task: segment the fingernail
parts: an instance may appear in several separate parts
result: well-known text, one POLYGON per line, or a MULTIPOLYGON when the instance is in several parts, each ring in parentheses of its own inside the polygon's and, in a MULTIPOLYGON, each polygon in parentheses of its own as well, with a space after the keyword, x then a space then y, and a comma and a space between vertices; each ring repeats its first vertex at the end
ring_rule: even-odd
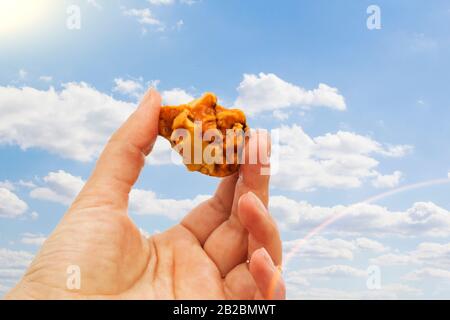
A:
POLYGON ((248 192, 248 195, 250 199, 259 210, 266 214, 268 212, 267 209, 263 203, 260 199, 260 198, 256 196, 252 191, 248 192))
POLYGON ((150 87, 147 91, 143 96, 141 100, 140 104, 138 108, 142 108, 144 106, 148 104, 151 105, 151 104, 153 97, 154 91, 153 87, 150 87), (149 103, 146 103, 148 99, 149 100, 151 100, 147 102, 149 103))

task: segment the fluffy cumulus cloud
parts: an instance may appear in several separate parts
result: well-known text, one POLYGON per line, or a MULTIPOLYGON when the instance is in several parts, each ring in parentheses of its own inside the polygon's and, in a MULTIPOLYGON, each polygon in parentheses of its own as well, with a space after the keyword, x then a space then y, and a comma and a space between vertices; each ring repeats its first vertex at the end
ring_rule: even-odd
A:
MULTIPOLYGON (((290 299, 311 300, 309 299, 318 300, 369 300, 386 299, 390 300, 418 298, 422 296, 423 292, 421 290, 411 286, 400 283, 394 283, 383 285, 380 289, 376 290, 363 289, 357 290, 343 290, 339 288, 311 286, 306 288, 292 282, 287 285, 288 298, 290 299)), ((366 280, 361 278, 358 284, 364 283, 366 280)))
POLYGON ((44 76, 40 76, 39 79, 39 80, 47 83, 52 82, 53 78, 54 77, 50 76, 42 75, 44 76))
POLYGON ((131 79, 116 78, 114 81, 115 85, 113 89, 114 92, 117 92, 124 95, 128 95, 136 97, 139 97, 143 92, 144 88, 142 83, 142 79, 135 80, 131 79))
POLYGON ((126 9, 124 8, 122 12, 126 16, 128 16, 135 17, 140 24, 147 25, 161 26, 162 22, 155 17, 152 12, 149 8, 139 9, 134 8, 130 9, 126 9))
POLYGON ((28 209, 28 205, 15 194, 11 191, 5 188, 0 187, 0 218, 15 218, 24 214, 28 209))
POLYGON ((321 237, 315 237, 308 240, 298 239, 284 242, 283 247, 286 255, 289 256, 293 254, 298 257, 305 259, 315 260, 320 259, 346 259, 350 260, 354 258, 353 250, 357 250, 353 242, 340 239, 329 239, 321 237))
POLYGON ((1 268, 23 268, 27 267, 30 263, 34 255, 30 253, 25 251, 16 251, 3 248, 0 248, 0 264, 1 268))
MULTIPOLYGON (((12 87, 0 87, 0 144, 17 145, 23 149, 36 148, 42 149, 65 158, 86 162, 95 160, 110 136, 127 118, 136 109, 136 104, 115 99, 109 95, 101 92, 85 83, 69 83, 63 85, 60 91, 51 88, 47 90, 40 90, 29 87, 20 88, 12 87)), ((158 141, 151 155, 148 159, 148 163, 156 164, 171 163, 171 148, 162 141, 158 141)), ((115 84, 117 84, 116 88, 124 93, 137 94, 136 85, 131 85, 122 79, 115 84)))
POLYGON ((378 174, 374 180, 372 181, 372 185, 377 188, 393 188, 399 185, 401 179, 403 175, 401 171, 395 171, 393 174, 389 175, 384 175, 378 174))
POLYGON ((337 278, 358 277, 367 277, 368 275, 367 270, 360 269, 347 265, 331 265, 323 267, 306 269, 294 271, 289 274, 289 276, 296 277, 300 276, 301 277, 305 277, 309 279, 314 278, 318 278, 327 279, 334 278, 339 277, 337 278))
POLYGON ((392 236, 397 237, 432 237, 437 238, 450 236, 450 212, 430 202, 417 202, 405 211, 392 211, 385 207, 373 204, 361 203, 349 206, 340 205, 331 207, 314 206, 304 201, 296 201, 283 196, 272 196, 271 201, 271 212, 275 215, 281 226, 286 229, 308 232, 322 224, 326 227, 320 232, 338 234, 348 236, 361 236, 370 235, 378 237, 392 236))
POLYGON ((0 188, 2 188, 6 189, 10 191, 14 191, 15 187, 13 183, 7 180, 3 181, 0 181, 0 188))
MULTIPOLYGON (((386 283, 381 280, 380 288, 373 290, 368 289, 367 285, 367 281, 370 275, 369 270, 364 268, 358 268, 350 265, 335 264, 312 268, 295 270, 287 272, 285 277, 287 286, 288 299, 345 299, 398 299, 417 298, 423 295, 423 291, 406 283, 407 279, 399 279, 403 282, 395 283, 386 283), (342 287, 348 287, 344 291, 342 287)), ((416 276, 426 273, 421 271, 407 276, 411 278, 412 282, 421 276, 416 276)), ((434 274, 444 277, 447 275, 443 272, 434 271, 434 274)))
POLYGON ((412 281, 421 281, 428 280, 426 281, 432 280, 445 281, 450 284, 450 271, 446 269, 428 268, 424 268, 422 269, 415 270, 407 274, 403 277, 405 280, 412 281))
POLYGON ((174 89, 164 91, 161 93, 163 101, 164 104, 169 105, 175 105, 184 104, 193 100, 195 98, 184 90, 178 88, 174 88, 174 89))
POLYGON ((84 185, 84 181, 79 177, 74 176, 62 170, 55 172, 50 172, 47 176, 43 178, 43 185, 39 187, 33 188, 30 193, 31 197, 36 199, 45 200, 53 202, 60 203, 64 205, 69 205, 74 199, 84 185))
POLYGON ((384 254, 371 259, 371 263, 382 266, 416 266, 438 268, 447 268, 450 264, 450 243, 421 242, 414 250, 405 252, 384 254))
POLYGON ((280 188, 301 191, 310 191, 319 187, 330 188, 353 188, 360 187, 365 180, 375 180, 378 187, 394 187, 399 181, 400 177, 396 180, 397 176, 402 174, 396 171, 393 178, 380 178, 380 174, 377 170, 379 163, 378 157, 386 157, 395 158, 405 156, 413 147, 406 145, 384 145, 369 137, 350 132, 340 131, 334 134, 330 133, 316 137, 311 137, 299 126, 295 124, 291 126, 283 126, 275 132, 279 136, 272 149, 277 152, 273 159, 276 163, 276 169, 272 180, 274 185, 280 188))
POLYGON ((372 263, 379 266, 396 266, 411 265, 415 263, 416 261, 414 258, 409 255, 405 254, 391 253, 387 253, 389 254, 382 255, 378 257, 374 258, 371 259, 371 263, 372 263))
POLYGON ((28 245, 39 246, 40 246, 45 242, 46 238, 43 234, 25 233, 22 234, 21 243, 28 245))
POLYGON ((417 202, 405 211, 391 211, 381 206, 361 204, 350 207, 339 206, 331 208, 314 207, 304 202, 296 202, 284 197, 271 197, 272 210, 277 220, 283 222, 285 227, 306 234, 314 229, 321 233, 310 238, 293 240, 284 242, 285 260, 289 266, 286 278, 290 298, 307 299, 313 298, 324 299, 383 299, 416 298, 421 297, 424 293, 421 289, 423 284, 434 283, 443 286, 442 290, 447 290, 450 279, 448 268, 450 264, 450 243, 425 241, 418 243, 414 249, 405 249, 403 245, 396 247, 396 242, 392 239, 403 240, 407 237, 422 239, 431 237, 437 240, 447 239, 450 235, 450 213, 430 202, 417 202), (380 290, 365 290, 368 274, 364 268, 369 265, 380 266, 383 274, 390 274, 391 268, 401 268, 403 275, 396 278, 402 283, 385 284, 383 279, 380 290), (343 281, 363 289, 341 291, 343 281), (295 267, 299 264, 314 266, 306 269, 295 267), (351 266, 342 265, 342 261, 355 261, 351 266), (379 237, 377 240, 366 238, 363 234, 379 237), (285 214, 280 214, 279 207, 284 206, 285 214), (297 213, 290 216, 289 209, 297 213), (323 229, 316 229, 320 225, 325 225, 323 229), (356 268, 363 263, 364 269, 356 268), (420 286, 414 288, 411 284, 420 286), (330 261, 336 263, 329 265, 330 261), (336 233, 341 238, 336 238, 336 233), (332 223, 326 225, 327 221, 332 223))
POLYGON ((344 97, 339 93, 338 89, 329 86, 325 84, 319 84, 318 88, 311 90, 307 90, 301 87, 285 81, 274 74, 270 73, 269 74, 261 73, 259 75, 249 74, 245 74, 242 81, 237 89, 239 95, 235 102, 235 106, 242 109, 251 114, 278 109, 293 107, 309 108, 321 106, 342 111, 346 109, 346 105, 344 97))
POLYGON ((370 239, 362 237, 356 239, 355 242, 356 247, 360 248, 358 249, 366 250, 379 253, 391 250, 387 247, 386 247, 381 243, 377 241, 370 239))
MULTIPOLYGON (((200 195, 192 199, 179 199, 159 198, 157 194, 150 190, 133 189, 130 194, 130 212, 134 214, 143 215, 160 215, 175 220, 180 218, 190 211, 192 208, 209 197, 205 195, 200 195)), ((70 204, 81 190, 85 182, 82 178, 74 176, 62 170, 55 172, 50 172, 47 176, 42 179, 42 183, 30 191, 30 196, 36 199, 58 203, 66 206, 70 204)))
MULTIPOLYGON (((152 87, 157 88, 160 82, 159 80, 154 80, 150 81, 146 84, 144 83, 144 79, 142 77, 135 79, 130 79, 118 78, 114 79, 114 84, 113 91, 129 97, 140 98, 144 94, 144 90, 148 87, 152 87)), ((162 90, 160 92, 162 99, 163 105, 175 105, 184 104, 191 101, 195 99, 194 97, 185 90, 178 88, 172 88, 174 89, 162 90)))
POLYGON ((40 90, 29 87, 20 88, 12 87, 0 87, 0 144, 12 144, 19 145, 22 149, 35 148, 40 148, 67 158, 83 161, 91 161, 96 157, 111 134, 127 117, 136 108, 134 104, 116 100, 110 96, 99 91, 85 83, 66 83, 59 92, 53 88, 46 90, 40 90))
POLYGON ((0 296, 6 293, 8 290, 14 286, 23 274, 28 266, 31 262, 34 256, 33 254, 26 251, 16 251, 4 248, 0 248, 0 296))
POLYGON ((144 8, 128 8, 124 6, 121 6, 121 10, 123 15, 135 18, 142 28, 141 29, 142 35, 146 35, 149 30, 146 28, 151 27, 156 31, 161 32, 172 30, 180 30, 184 23, 182 19, 180 19, 174 24, 170 22, 164 21, 155 16, 154 11, 155 7, 168 7, 173 5, 177 3, 189 5, 189 6, 197 3, 201 0, 146 0, 148 7, 144 8), (168 27, 169 24, 172 24, 172 27, 168 27))
MULTIPOLYGON (((95 159, 114 130, 120 126, 135 108, 136 104, 119 100, 99 91, 85 83, 69 83, 63 85, 61 90, 50 89, 42 90, 29 87, 20 88, 14 87, 0 87, 0 144, 10 144, 19 145, 22 149, 39 148, 66 158, 87 162, 95 159)), ((340 132, 312 138, 305 133, 300 126, 280 127, 279 169, 273 180, 275 186, 299 191, 312 190, 319 187, 336 188, 359 187, 366 179, 372 179, 377 187, 392 187, 399 182, 399 171, 392 175, 383 175, 377 171, 378 161, 375 157, 399 157, 405 155, 411 148, 405 145, 383 145, 370 138, 347 132, 340 132)), ((159 139, 148 160, 149 164, 173 164, 176 157, 171 156, 172 152, 168 143, 159 139)), ((127 80, 117 77, 113 91, 129 95, 139 96, 143 87, 143 79, 127 80)), ((191 101, 194 97, 184 90, 177 88, 162 91, 164 103, 174 105, 191 101)))
POLYGON ((373 252, 378 253, 388 251, 389 249, 379 242, 374 240, 362 237, 350 240, 335 238, 330 239, 322 236, 316 236, 306 240, 300 239, 286 241, 282 244, 286 255, 290 259, 293 257, 298 257, 304 260, 325 260, 336 259, 353 260, 355 256, 355 252, 373 252))
POLYGON ((175 0, 148 0, 149 3, 153 5, 170 5, 174 4, 175 0))
POLYGON ((87 0, 87 3, 97 9, 100 10, 103 8, 97 0, 87 0))

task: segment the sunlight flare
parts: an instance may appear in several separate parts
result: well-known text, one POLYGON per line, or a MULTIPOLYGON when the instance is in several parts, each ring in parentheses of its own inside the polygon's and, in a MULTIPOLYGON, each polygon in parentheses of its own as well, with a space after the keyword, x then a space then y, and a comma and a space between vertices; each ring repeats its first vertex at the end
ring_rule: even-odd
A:
POLYGON ((54 2, 53 0, 0 0, 0 36, 5 35, 15 35, 19 32, 31 28, 36 25, 42 23, 48 17, 54 2))

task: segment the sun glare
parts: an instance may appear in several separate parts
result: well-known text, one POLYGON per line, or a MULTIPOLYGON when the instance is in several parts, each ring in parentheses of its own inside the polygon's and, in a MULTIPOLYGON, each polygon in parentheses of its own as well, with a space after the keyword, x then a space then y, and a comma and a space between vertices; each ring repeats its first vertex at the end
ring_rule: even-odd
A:
POLYGON ((31 29, 34 27, 39 27, 39 24, 43 23, 51 11, 53 0, 0 0, 0 36, 9 35, 16 35, 20 32, 31 29))

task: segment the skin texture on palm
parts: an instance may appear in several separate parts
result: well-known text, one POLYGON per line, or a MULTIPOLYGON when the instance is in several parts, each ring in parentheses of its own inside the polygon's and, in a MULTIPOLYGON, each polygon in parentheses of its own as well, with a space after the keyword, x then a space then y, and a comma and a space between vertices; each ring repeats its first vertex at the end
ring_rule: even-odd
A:
MULTIPOLYGON (((214 196, 194 209, 180 223, 163 233, 154 235, 148 239, 143 236, 128 215, 128 195, 145 163, 145 157, 151 150, 158 133, 158 120, 161 101, 157 91, 149 91, 136 111, 112 137, 99 159, 92 175, 64 217, 45 243, 20 282, 6 297, 10 299, 284 299, 285 288, 277 266, 281 265, 281 242, 275 223, 267 212, 269 176, 260 175, 261 164, 242 165, 239 173, 223 179, 214 196), (67 287, 67 268, 71 265, 79 265, 81 273, 81 289, 70 291, 67 287), (250 256, 250 264, 245 263, 250 256)), ((258 139, 259 143, 267 143, 267 136, 256 134, 249 139, 258 139)))

